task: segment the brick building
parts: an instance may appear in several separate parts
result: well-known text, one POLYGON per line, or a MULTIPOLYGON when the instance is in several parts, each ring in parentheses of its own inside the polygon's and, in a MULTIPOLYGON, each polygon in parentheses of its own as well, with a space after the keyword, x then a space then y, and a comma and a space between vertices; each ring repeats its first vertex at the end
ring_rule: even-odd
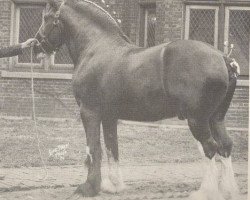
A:
MULTIPOLYGON (((194 39, 204 41, 223 51, 229 50, 223 43, 227 40, 229 44, 233 43, 235 48, 233 55, 240 64, 242 73, 240 77, 235 95, 229 111, 227 115, 227 120, 228 126, 244 127, 248 127, 248 106, 249 98, 248 94, 249 88, 248 82, 249 74, 249 54, 250 22, 250 4, 249 0, 104 0, 93 0, 97 3, 105 8, 120 24, 125 33, 130 37, 133 42, 141 46, 152 46, 164 42, 173 41, 179 39, 194 39)), ((39 117, 55 117, 57 118, 66 117, 74 118, 78 111, 71 89, 71 80, 73 68, 65 46, 55 55, 41 62, 34 59, 35 79, 35 92, 36 112, 39 117)), ((30 52, 28 51, 22 55, 14 58, 0 59, 0 116, 22 116, 30 117, 32 108, 31 103, 31 92, 30 73, 31 59, 30 52)), ((42 17, 45 11, 46 5, 46 0, 0 0, 0 46, 5 46, 24 41, 28 38, 34 36, 42 21, 42 17)))

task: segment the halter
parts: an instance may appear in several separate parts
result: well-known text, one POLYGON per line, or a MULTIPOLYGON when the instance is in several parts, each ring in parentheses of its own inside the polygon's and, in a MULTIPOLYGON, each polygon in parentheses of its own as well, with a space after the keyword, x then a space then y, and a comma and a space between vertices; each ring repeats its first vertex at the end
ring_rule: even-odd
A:
POLYGON ((37 46, 40 47, 44 54, 49 54, 53 52, 58 51, 60 46, 56 46, 56 47, 49 41, 48 37, 55 28, 57 28, 62 32, 61 28, 59 26, 60 19, 59 21, 60 13, 60 9, 64 2, 60 5, 60 6, 58 10, 55 14, 54 17, 55 19, 52 26, 47 35, 47 37, 43 34, 42 33, 40 30, 42 26, 40 28, 37 33, 35 37, 39 36, 39 37, 43 39, 41 41, 37 43, 37 46))

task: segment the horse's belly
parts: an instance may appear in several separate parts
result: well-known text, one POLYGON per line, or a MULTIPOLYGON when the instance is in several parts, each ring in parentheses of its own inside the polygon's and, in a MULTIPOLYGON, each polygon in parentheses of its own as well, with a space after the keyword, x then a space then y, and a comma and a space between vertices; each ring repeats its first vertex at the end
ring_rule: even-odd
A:
POLYGON ((163 96, 158 96, 158 95, 151 98, 139 99, 131 101, 127 101, 123 102, 121 108, 120 106, 119 114, 119 118, 122 119, 126 120, 143 121, 156 121, 168 118, 176 117, 177 103, 169 99, 167 99, 162 95, 163 96))

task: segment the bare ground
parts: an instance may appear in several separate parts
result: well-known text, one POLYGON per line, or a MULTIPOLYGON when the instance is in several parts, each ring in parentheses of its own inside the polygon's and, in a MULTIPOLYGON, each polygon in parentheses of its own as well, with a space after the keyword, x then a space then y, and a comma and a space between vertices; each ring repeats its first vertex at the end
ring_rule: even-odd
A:
MULTIPOLYGON (((2 120, 0 122, 2 139, 0 142, 0 200, 32 199, 39 200, 50 200, 63 199, 73 193, 77 185, 84 182, 86 175, 86 169, 81 165, 85 157, 85 138, 82 126, 79 122, 66 121, 62 122, 39 121, 38 133, 42 155, 48 170, 48 176, 45 177, 45 172, 39 155, 35 129, 33 123, 28 120, 2 120)), ((183 128, 152 127, 121 124, 119 126, 119 139, 122 169, 124 173, 125 182, 128 187, 123 193, 114 195, 108 194, 103 194, 93 199, 175 199, 173 200, 182 199, 186 200, 191 191, 198 189, 200 184, 202 175, 201 158, 196 146, 196 143, 191 134, 187 129, 183 128)), ((247 200, 247 156, 248 151, 247 144, 247 132, 243 131, 228 131, 235 142, 235 147, 233 153, 233 158, 236 176, 242 196, 242 200, 247 200)), ((104 164, 107 161, 104 155, 104 164)))

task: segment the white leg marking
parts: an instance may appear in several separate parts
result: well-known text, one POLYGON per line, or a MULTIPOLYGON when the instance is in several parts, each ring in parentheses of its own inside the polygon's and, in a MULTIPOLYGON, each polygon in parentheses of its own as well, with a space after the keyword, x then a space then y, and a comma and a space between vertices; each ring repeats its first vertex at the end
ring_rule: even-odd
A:
POLYGON ((228 158, 220 157, 221 163, 221 168, 222 172, 221 176, 220 189, 225 199, 235 200, 240 199, 238 195, 239 195, 239 191, 234 177, 234 173, 232 165, 231 157, 228 158))
POLYGON ((86 155, 90 157, 90 160, 92 164, 93 160, 92 156, 90 152, 90 149, 87 145, 86 150, 86 155))
POLYGON ((201 143, 199 142, 197 142, 198 149, 201 154, 202 157, 205 157, 205 154, 201 143))
POLYGON ((115 162, 110 151, 106 150, 107 151, 108 159, 109 171, 108 172, 108 177, 103 179, 102 182, 102 186, 101 184, 102 191, 112 193, 116 193, 120 192, 125 189, 125 187, 122 176, 121 170, 119 164, 119 162, 115 162))
POLYGON ((224 199, 220 193, 219 194, 218 183, 218 170, 216 166, 215 160, 215 156, 214 158, 210 160, 209 158, 205 157, 205 155, 203 151, 202 146, 199 144, 198 146, 201 153, 204 158, 204 164, 203 169, 204 167, 204 176, 202 181, 201 186, 199 190, 195 192, 190 195, 190 199, 195 200, 224 200, 224 199))

